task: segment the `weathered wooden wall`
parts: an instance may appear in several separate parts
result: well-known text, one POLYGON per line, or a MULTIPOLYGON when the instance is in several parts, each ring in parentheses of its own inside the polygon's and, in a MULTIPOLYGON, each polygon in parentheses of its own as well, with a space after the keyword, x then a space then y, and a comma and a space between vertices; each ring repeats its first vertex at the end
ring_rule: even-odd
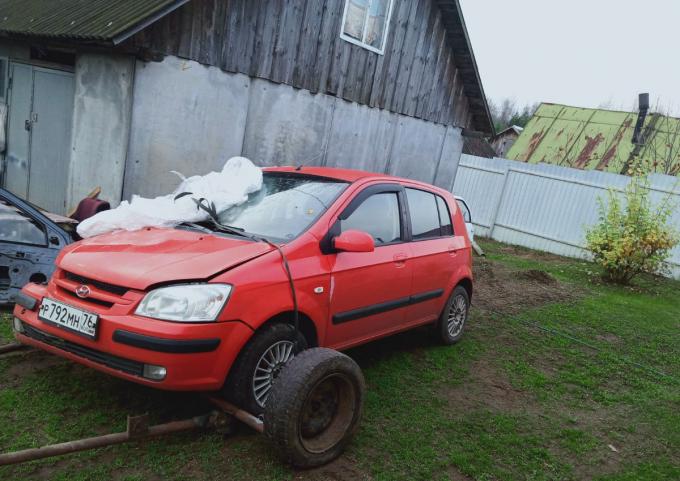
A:
POLYGON ((133 37, 126 46, 193 60, 225 70, 334 96, 359 103, 414 117, 450 125, 469 127, 471 123, 470 108, 443 23, 441 11, 434 0, 395 0, 394 8, 384 55, 380 55, 340 39, 344 0, 194 0, 133 37))

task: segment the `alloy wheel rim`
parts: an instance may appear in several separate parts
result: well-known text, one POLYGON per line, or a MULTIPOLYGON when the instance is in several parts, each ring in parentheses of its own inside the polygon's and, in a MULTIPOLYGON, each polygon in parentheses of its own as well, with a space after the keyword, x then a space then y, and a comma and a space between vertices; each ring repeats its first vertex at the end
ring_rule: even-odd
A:
POLYGON ((252 390, 255 400, 260 407, 264 408, 270 393, 272 385, 283 367, 288 361, 294 357, 294 343, 291 341, 278 341, 268 348, 261 356, 256 366, 252 383, 252 390))
POLYGON ((467 303, 463 295, 457 295, 454 299, 449 310, 447 322, 447 329, 450 336, 454 337, 458 336, 463 329, 467 314, 467 303))

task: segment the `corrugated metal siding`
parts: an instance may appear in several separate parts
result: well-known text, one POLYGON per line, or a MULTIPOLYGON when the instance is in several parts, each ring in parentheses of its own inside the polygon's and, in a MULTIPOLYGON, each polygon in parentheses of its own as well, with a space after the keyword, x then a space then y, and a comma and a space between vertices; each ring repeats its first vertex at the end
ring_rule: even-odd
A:
MULTIPOLYGON (((471 209, 477 234, 503 242, 576 258, 586 258, 584 228, 598 221, 598 198, 605 197, 608 187, 622 191, 631 179, 627 176, 548 165, 530 165, 520 162, 501 159, 491 159, 462 155, 454 186, 454 193, 465 198, 471 209)), ((651 198, 654 202, 662 202, 672 191, 675 205, 680 205, 680 188, 676 177, 654 174, 649 177, 652 189, 651 198)), ((670 263, 674 276, 680 278, 680 246, 673 251, 670 263)), ((677 209, 671 221, 680 230, 680 209, 677 209)))
POLYGON ((158 13, 174 6, 179 6, 187 1, 173 0, 5 0, 0 0, 0 32, 14 34, 91 40, 108 41, 144 22, 158 13))
POLYGON ((535 164, 540 163, 573 167, 586 170, 598 170, 616 173, 626 173, 631 165, 639 166, 644 172, 680 175, 680 119, 654 114, 647 116, 643 130, 646 134, 646 141, 635 160, 631 156, 634 147, 632 140, 637 113, 590 109, 548 104, 542 104, 508 153, 507 158, 535 164))

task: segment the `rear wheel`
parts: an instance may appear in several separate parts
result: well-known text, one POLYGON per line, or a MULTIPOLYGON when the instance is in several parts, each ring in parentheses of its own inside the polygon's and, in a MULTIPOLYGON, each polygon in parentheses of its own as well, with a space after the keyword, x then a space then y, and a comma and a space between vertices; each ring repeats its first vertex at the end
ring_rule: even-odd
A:
POLYGON ((306 340, 300 332, 296 332, 293 326, 281 323, 268 326, 256 333, 239 355, 232 368, 224 388, 224 396, 240 407, 256 415, 262 414, 270 396, 273 386, 278 379, 282 369, 295 355, 307 347, 306 340))
POLYGON ((469 311, 470 301, 467 290, 462 286, 457 286, 454 290, 446 304, 438 322, 436 328, 438 336, 444 344, 453 345, 462 338, 467 320, 469 311))
POLYGON ((356 430, 362 415, 365 382, 359 366, 347 356, 331 349, 315 348, 301 353, 284 368, 279 380, 273 387, 270 399, 266 407, 264 421, 266 434, 277 446, 284 461, 301 468, 310 468, 325 464, 335 459, 341 454, 356 430))

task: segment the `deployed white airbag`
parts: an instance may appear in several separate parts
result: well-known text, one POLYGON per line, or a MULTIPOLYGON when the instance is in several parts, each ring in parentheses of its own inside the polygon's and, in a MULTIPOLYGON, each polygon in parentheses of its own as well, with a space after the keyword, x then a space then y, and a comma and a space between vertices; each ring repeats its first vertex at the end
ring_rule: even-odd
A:
POLYGON ((215 205, 215 209, 218 213, 231 207, 246 202, 249 194, 259 191, 262 186, 262 170, 245 157, 233 157, 227 161, 221 172, 212 172, 205 175, 186 178, 179 174, 183 181, 172 194, 149 199, 134 195, 130 201, 123 201, 117 208, 101 212, 85 220, 77 226, 77 232, 83 239, 118 230, 134 231, 147 227, 172 227, 183 222, 198 222, 208 220, 210 215, 204 210, 198 208, 195 200, 203 199, 215 205), (175 200, 176 195, 186 192, 192 193, 175 200))

